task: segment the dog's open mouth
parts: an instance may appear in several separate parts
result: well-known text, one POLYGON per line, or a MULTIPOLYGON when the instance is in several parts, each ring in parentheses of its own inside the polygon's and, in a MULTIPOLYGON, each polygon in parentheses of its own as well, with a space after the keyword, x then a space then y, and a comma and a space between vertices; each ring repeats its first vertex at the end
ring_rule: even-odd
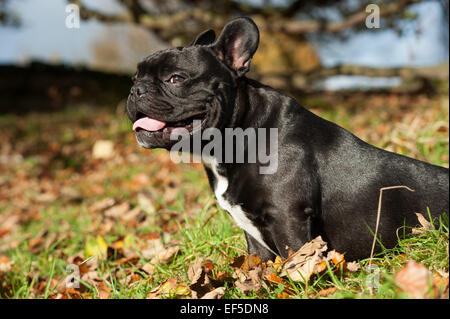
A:
POLYGON ((138 134, 142 134, 148 137, 156 137, 162 139, 169 139, 171 134, 178 131, 182 134, 187 131, 191 135, 195 132, 203 128, 206 122, 207 118, 207 114, 203 113, 184 119, 174 122, 165 122, 160 120, 154 119, 144 114, 145 113, 138 112, 137 116, 137 120, 133 124, 133 130, 138 134))

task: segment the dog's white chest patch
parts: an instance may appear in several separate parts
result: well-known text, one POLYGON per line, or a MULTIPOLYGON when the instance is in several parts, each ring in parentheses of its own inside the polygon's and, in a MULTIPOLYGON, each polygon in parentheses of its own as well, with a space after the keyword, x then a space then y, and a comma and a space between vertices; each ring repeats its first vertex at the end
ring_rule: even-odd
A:
POLYGON ((220 206, 230 214, 238 226, 245 231, 262 245, 276 255, 277 255, 264 241, 262 235, 258 229, 254 226, 251 220, 247 217, 245 213, 242 209, 240 205, 233 205, 223 197, 228 188, 229 184, 227 178, 219 174, 217 169, 218 165, 216 159, 211 157, 205 158, 204 156, 203 162, 207 167, 211 169, 216 179, 216 184, 214 188, 214 192, 217 200, 220 206))

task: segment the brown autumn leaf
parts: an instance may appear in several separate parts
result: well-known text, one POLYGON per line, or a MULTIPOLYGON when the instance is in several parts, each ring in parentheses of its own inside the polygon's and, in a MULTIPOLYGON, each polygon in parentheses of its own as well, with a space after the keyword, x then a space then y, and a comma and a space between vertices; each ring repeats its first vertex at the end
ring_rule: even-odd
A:
POLYGON ((141 187, 148 185, 150 183, 150 179, 148 175, 144 173, 138 173, 140 174, 135 174, 131 179, 133 183, 137 184, 141 187))
POLYGON ((57 195, 53 194, 55 193, 48 192, 47 193, 43 193, 39 194, 34 198, 35 200, 36 201, 40 203, 49 203, 53 202, 57 199, 57 195))
POLYGON ((114 219, 117 219, 125 215, 130 209, 130 204, 127 202, 123 202, 122 204, 116 205, 104 211, 104 215, 107 217, 114 219))
POLYGON ((203 259, 200 259, 193 265, 188 269, 188 276, 190 283, 191 283, 189 287, 192 292, 192 298, 196 299, 202 297, 206 294, 210 292, 214 287, 212 286, 211 281, 208 275, 209 270, 203 266, 203 259))
POLYGON ((202 296, 200 299, 221 299, 225 293, 225 288, 223 287, 218 287, 202 296))
POLYGON ((432 227, 431 223, 420 213, 415 213, 421 226, 421 227, 414 228, 412 229, 412 233, 418 235, 425 233, 425 231, 431 229, 432 227))
POLYGON ((190 288, 184 284, 179 284, 177 278, 170 278, 165 281, 157 287, 151 291, 149 293, 146 298, 149 299, 160 299, 168 297, 173 297, 177 298, 189 296, 191 292, 190 288))
POLYGON ((268 269, 273 269, 273 271, 278 272, 280 271, 283 265, 283 261, 281 257, 280 256, 276 256, 275 260, 272 262, 270 259, 266 264, 268 269))
POLYGON ((163 200, 167 203, 171 203, 175 201, 175 199, 177 199, 178 194, 180 191, 181 190, 177 187, 173 186, 168 186, 164 192, 163 196, 163 200))
POLYGON ((144 271, 147 275, 151 276, 155 271, 156 269, 155 265, 149 262, 150 263, 147 263, 140 268, 140 270, 144 271))
POLYGON ((139 219, 141 219, 141 221, 145 219, 145 213, 143 213, 140 207, 136 207, 132 209, 128 211, 128 212, 121 216, 121 220, 125 222, 128 222, 134 226, 137 226, 139 221, 139 219), (141 212, 143 214, 142 218, 140 218, 141 212))
POLYGON ((14 263, 15 262, 11 260, 6 256, 0 256, 0 273, 5 272, 6 272, 10 271, 14 263))
POLYGON ((293 290, 291 285, 285 281, 275 273, 271 272, 273 273, 268 273, 263 276, 264 280, 271 286, 280 287, 281 284, 283 288, 283 289, 277 296, 278 299, 288 299, 292 296, 296 294, 297 293, 293 290))
POLYGON ((265 275, 264 274, 264 279, 266 279, 269 283, 278 284, 288 285, 283 279, 274 273, 270 273, 265 275))
POLYGON ((141 253, 144 258, 150 260, 150 263, 155 264, 160 263, 164 264, 169 262, 180 250, 178 245, 166 247, 163 244, 161 238, 154 238, 156 239, 147 240, 148 245, 145 249, 141 250, 141 253))
POLYGON ((327 249, 326 243, 322 240, 321 236, 319 236, 304 245, 297 251, 287 259, 282 269, 281 276, 289 276, 294 281, 308 281, 311 275, 324 269, 324 264, 320 262, 327 261, 323 254, 327 249))
POLYGON ((71 202, 82 200, 83 198, 80 191, 75 188, 67 186, 63 186, 60 192, 62 197, 67 201, 73 201, 71 202))
POLYGON ((261 264, 251 269, 246 273, 245 272, 237 273, 238 275, 237 279, 235 283, 236 287, 243 293, 245 294, 251 291, 259 291, 262 286, 262 278, 263 270, 261 264))
POLYGON ((330 288, 325 288, 318 291, 318 293, 312 293, 309 297, 313 298, 322 297, 327 297, 327 296, 336 292, 337 288, 335 287, 328 287, 330 288))
POLYGON ((29 249, 31 253, 35 254, 36 253, 40 250, 38 246, 40 246, 43 242, 45 237, 41 236, 40 237, 32 238, 28 244, 28 249, 29 249))
POLYGON ((128 271, 125 277, 120 279, 119 282, 124 285, 126 285, 128 286, 133 284, 142 280, 144 278, 139 274, 137 273, 132 271, 128 271))
POLYGON ((96 270, 98 266, 98 257, 96 256, 89 259, 84 258, 84 255, 82 253, 69 257, 67 261, 69 265, 72 264, 77 265, 81 275, 93 270, 96 270))
POLYGON ((158 252, 158 254, 154 256, 151 260, 151 263, 156 264, 156 263, 160 263, 165 264, 169 262, 180 250, 179 246, 173 246, 164 249, 158 252))
POLYGON ((448 273, 449 272, 445 273, 441 271, 436 271, 432 273, 431 288, 428 292, 427 297, 427 298, 440 299, 448 299, 449 297, 449 278, 448 273))
POLYGON ((131 179, 131 180, 125 183, 125 188, 126 188, 134 192, 137 192, 141 190, 150 183, 150 179, 147 174, 143 173, 138 173, 140 174, 135 174, 131 179))
POLYGON ((239 268, 243 271, 248 271, 262 264, 262 260, 258 255, 252 254, 248 254, 250 255, 243 255, 236 257, 230 265, 231 267, 235 268, 239 268))
POLYGON ((141 192, 137 195, 138 205, 141 209, 154 219, 154 216, 156 212, 156 205, 149 194, 141 192))
POLYGON ((285 290, 281 291, 281 292, 277 294, 277 299, 291 299, 292 297, 292 295, 288 293, 285 290))
POLYGON ((103 278, 102 278, 97 270, 92 270, 94 271, 90 271, 82 275, 81 280, 86 283, 94 286, 103 281, 103 278))
POLYGON ((15 214, 11 215, 9 215, 5 217, 0 217, 0 237, 2 237, 9 233, 14 227, 16 227, 20 219, 20 216, 15 214))
POLYGON ((70 289, 65 289, 61 290, 54 294, 48 297, 50 299, 81 299, 81 292, 75 289, 69 288, 70 289))
POLYGON ((354 262, 346 262, 344 265, 344 270, 350 272, 354 272, 359 271, 361 267, 360 266, 356 261, 352 261, 354 262))
POLYGON ((435 273, 434 275, 433 273, 432 288, 432 298, 436 298, 447 299, 449 298, 449 278, 448 273, 444 274, 444 276, 443 276, 439 273, 435 273))
POLYGON ((92 150, 92 157, 95 159, 109 159, 113 157, 115 153, 114 150, 114 144, 112 141, 108 140, 97 140, 94 144, 92 150))
POLYGON ((327 252, 327 261, 332 261, 336 267, 338 267, 344 264, 345 262, 344 256, 334 250, 327 252))
POLYGON ((110 299, 111 288, 104 283, 105 282, 101 282, 95 287, 97 287, 100 300, 101 299, 110 299))
POLYGON ((248 255, 243 255, 236 257, 230 265, 230 266, 234 268, 233 278, 236 278, 235 285, 242 293, 246 294, 251 291, 257 291, 261 288, 262 284, 262 279, 263 271, 266 265, 263 263, 261 258, 258 255, 250 254, 248 255))
POLYGON ((110 198, 106 198, 96 202, 89 207, 89 211, 95 212, 98 211, 102 211, 108 208, 113 206, 116 202, 114 199, 110 198))
POLYGON ((230 279, 226 274, 221 272, 217 273, 215 278, 213 278, 212 273, 214 266, 210 260, 204 260, 201 257, 197 262, 188 269, 188 276, 190 283, 191 295, 193 299, 218 299, 222 297, 225 292, 224 287, 223 288, 224 283, 230 279))
POLYGON ((428 290, 428 285, 431 279, 431 274, 426 267, 412 260, 409 260, 404 267, 397 272, 394 278, 397 285, 406 293, 411 297, 417 299, 426 298, 426 294, 428 290))

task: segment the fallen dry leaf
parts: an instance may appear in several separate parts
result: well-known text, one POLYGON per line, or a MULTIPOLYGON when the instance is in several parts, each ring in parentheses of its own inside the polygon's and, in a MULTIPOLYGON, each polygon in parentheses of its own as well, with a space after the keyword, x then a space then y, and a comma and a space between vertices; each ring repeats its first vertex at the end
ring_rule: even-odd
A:
POLYGON ((232 279, 229 276, 223 272, 217 273, 215 278, 213 278, 212 273, 214 266, 210 260, 204 260, 201 257, 197 262, 188 269, 188 278, 191 283, 189 287, 191 290, 191 297, 194 299, 218 299, 222 297, 225 292, 223 285, 232 279))
POLYGON ((148 195, 144 193, 140 193, 137 195, 138 205, 138 206, 150 216, 154 216, 154 215, 156 212, 155 204, 154 204, 149 195, 148 195))
POLYGON ((262 265, 259 265, 252 269, 247 272, 243 271, 236 271, 235 274, 238 280, 236 280, 235 285, 242 293, 246 294, 251 291, 259 291, 262 285, 262 275, 263 271, 262 269, 262 265))
POLYGON ((398 271, 394 278, 395 278, 396 284, 406 293, 411 297, 416 299, 421 298, 425 298, 428 289, 428 285, 431 279, 431 274, 426 267, 410 259, 403 268, 398 271))
POLYGON ((43 194, 39 194, 35 197, 35 201, 39 202, 40 203, 49 203, 54 202, 57 198, 57 196, 55 194, 51 193, 41 193, 43 194))
POLYGON ((418 235, 425 233, 425 231, 431 229, 432 227, 431 223, 420 213, 415 213, 421 226, 422 227, 417 227, 412 229, 412 233, 418 235))
POLYGON ((446 276, 442 276, 438 273, 434 273, 436 274, 433 274, 432 287, 432 293, 430 297, 435 298, 448 299, 449 297, 449 279, 448 274, 447 272, 446 276))
POLYGON ((263 277, 271 283, 277 284, 281 284, 286 285, 286 284, 281 277, 278 276, 274 273, 268 273, 263 277))
POLYGON ((156 264, 156 263, 160 263, 165 264, 169 262, 180 250, 179 246, 172 246, 174 247, 169 247, 160 251, 151 259, 151 263, 156 264))
POLYGON ((88 237, 85 245, 84 252, 86 258, 88 258, 92 256, 98 256, 98 258, 103 259, 107 257, 107 249, 108 247, 105 241, 102 236, 97 236, 96 238, 90 237, 88 237))
POLYGON ((92 155, 94 159, 108 159, 113 157, 114 153, 114 145, 112 141, 108 140, 97 140, 94 145, 92 151, 92 155))
POLYGON ((190 282, 191 282, 190 286, 189 286, 192 292, 192 298, 196 299, 202 297, 213 289, 210 279, 208 275, 209 271, 206 267, 203 266, 203 259, 200 259, 197 263, 188 268, 188 277, 190 282))
POLYGON ((150 263, 146 263, 146 264, 142 266, 141 270, 143 270, 147 275, 151 275, 155 272, 156 268, 154 264, 150 263))
POLYGON ((116 202, 114 199, 110 198, 105 198, 92 204, 89 208, 90 211, 102 211, 108 208, 113 206, 116 202))
POLYGON ((101 282, 95 287, 97 287, 100 300, 101 299, 108 299, 110 298, 111 288, 104 283, 105 282, 101 282))
POLYGON ((302 246, 301 248, 288 258, 284 265, 282 269, 281 276, 288 276, 294 281, 308 281, 311 275, 317 272, 321 269, 323 269, 323 264, 322 262, 326 260, 322 253, 327 250, 327 246, 320 236, 319 236, 302 246))
POLYGON ((141 250, 141 253, 144 258, 150 260, 150 263, 155 264, 160 263, 164 264, 169 262, 180 250, 179 246, 176 245, 165 248, 160 237, 155 239, 147 240, 148 246, 146 249, 141 250))
POLYGON ((325 297, 336 292, 337 288, 335 287, 330 287, 328 288, 322 289, 318 291, 318 294, 314 293, 313 293, 308 297, 314 298, 321 297, 325 297))
POLYGON ((356 261, 352 261, 354 262, 346 262, 344 265, 344 270, 350 272, 354 272, 359 271, 361 267, 360 266, 356 261))
POLYGON ((17 224, 19 222, 20 218, 18 215, 9 215, 9 216, 2 218, 1 222, 0 233, 0 237, 2 237, 9 233, 17 224))
POLYGON ((140 207, 136 207, 123 214, 121 217, 122 220, 127 222, 136 220, 141 213, 142 211, 140 207))
POLYGON ((430 229, 431 227, 431 223, 427 220, 426 219, 421 213, 415 213, 418 219, 418 220, 422 227, 426 229, 430 229))
POLYGON ((177 278, 170 278, 162 283, 161 285, 149 292, 146 299, 159 299, 167 297, 180 297, 187 296, 191 294, 191 290, 186 285, 182 284, 178 284, 177 278))
POLYGON ((246 294, 251 291, 257 291, 261 288, 262 284, 262 276, 266 266, 262 261, 259 255, 251 254, 249 255, 243 255, 236 257, 230 265, 230 266, 234 268, 233 278, 236 278, 235 285, 242 293, 246 294))
POLYGON ((218 287, 202 296, 201 299, 218 299, 222 298, 225 293, 225 288, 223 287, 218 287))
POLYGON ((248 254, 250 255, 243 255, 236 257, 230 265, 231 267, 235 268, 239 268, 243 271, 248 271, 262 264, 262 262, 261 258, 257 255, 253 254, 248 254))
POLYGON ((64 289, 48 297, 50 299, 81 299, 81 294, 78 290, 70 288, 71 289, 64 289))
POLYGON ((283 261, 281 257, 280 256, 276 256, 275 261, 272 262, 270 259, 267 263, 268 268, 272 268, 275 272, 279 272, 283 265, 283 261))
POLYGON ((15 262, 11 260, 6 256, 0 256, 0 273, 5 272, 6 272, 10 271, 14 263, 15 262))
POLYGON ((130 209, 130 205, 128 202, 124 202, 124 203, 117 205, 114 206, 104 211, 104 215, 107 217, 115 219, 117 219, 121 217, 127 213, 130 209))
POLYGON ((344 256, 343 255, 339 253, 334 250, 327 252, 327 261, 331 261, 337 266, 343 265, 345 262, 344 256))

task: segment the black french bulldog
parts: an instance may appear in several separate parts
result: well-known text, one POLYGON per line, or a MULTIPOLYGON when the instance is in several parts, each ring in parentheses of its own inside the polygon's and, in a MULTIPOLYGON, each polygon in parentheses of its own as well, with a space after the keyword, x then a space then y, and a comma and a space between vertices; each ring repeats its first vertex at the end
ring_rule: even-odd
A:
POLYGON ((427 206, 434 218, 449 210, 449 170, 371 146, 344 129, 315 115, 300 105, 292 98, 272 88, 245 77, 259 42, 259 30, 250 18, 237 18, 227 23, 216 41, 213 29, 199 35, 190 46, 173 48, 154 53, 138 64, 134 85, 128 98, 127 111, 133 125, 138 143, 145 148, 171 148, 176 141, 170 139, 170 134, 180 127, 192 132, 194 119, 201 121, 201 128, 216 128, 222 131, 226 128, 278 128, 278 168, 274 174, 260 174, 261 163, 220 163, 213 157, 202 159, 210 182, 220 206, 230 213, 240 227, 244 229, 250 253, 259 254, 264 260, 273 259, 275 255, 288 256, 287 246, 295 250, 316 236, 320 234, 332 249, 345 253, 347 260, 366 258, 370 253, 376 221, 380 187, 404 185, 416 190, 396 189, 383 192, 382 211, 378 234, 385 247, 393 247, 397 241, 396 231, 404 225, 413 226, 418 224, 415 212, 420 212, 427 216, 427 206))

